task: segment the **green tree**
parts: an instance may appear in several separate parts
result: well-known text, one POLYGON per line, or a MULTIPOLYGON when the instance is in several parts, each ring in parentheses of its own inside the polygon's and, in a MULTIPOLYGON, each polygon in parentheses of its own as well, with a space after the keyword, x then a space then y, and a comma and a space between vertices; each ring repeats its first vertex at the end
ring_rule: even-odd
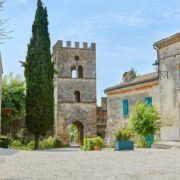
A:
POLYGON ((131 79, 135 79, 137 76, 137 74, 134 68, 131 68, 130 73, 131 79))
POLYGON ((131 68, 131 70, 127 72, 126 71, 123 75, 123 81, 128 82, 126 81, 130 81, 136 78, 137 76, 137 74, 134 68, 131 68))
MULTIPOLYGON (((11 38, 8 36, 10 32, 11 31, 7 31, 5 27, 5 22, 6 24, 7 20, 0 18, 0 44, 4 42, 6 40, 11 38)), ((5 1, 4 0, 0 0, 0 11, 2 11, 4 6, 5 1)))
POLYGON ((37 4, 37 8, 34 22, 32 28, 32 36, 30 42, 28 46, 28 50, 25 63, 22 64, 25 66, 25 74, 27 90, 26 91, 27 96, 26 97, 26 124, 28 129, 35 137, 35 149, 39 148, 39 136, 45 136, 48 130, 50 130, 53 128, 54 116, 54 99, 53 95, 54 89, 53 81, 54 73, 53 63, 51 62, 50 41, 48 29, 47 11, 46 7, 43 7, 42 1, 38 0, 37 4))
POLYGON ((8 74, 10 75, 6 75, 3 77, 2 84, 2 120, 5 122, 7 122, 15 120, 24 118, 25 114, 25 82, 23 78, 19 75, 13 76, 13 73, 8 74), (12 113, 8 114, 5 113, 5 110, 8 109, 12 110, 12 113))
POLYGON ((143 143, 145 147, 146 145, 146 138, 151 135, 156 133, 160 128, 161 124, 160 119, 160 115, 156 107, 151 105, 147 106, 147 104, 139 103, 137 103, 135 110, 130 120, 130 124, 135 133, 140 136, 143 137, 144 142, 143 143))

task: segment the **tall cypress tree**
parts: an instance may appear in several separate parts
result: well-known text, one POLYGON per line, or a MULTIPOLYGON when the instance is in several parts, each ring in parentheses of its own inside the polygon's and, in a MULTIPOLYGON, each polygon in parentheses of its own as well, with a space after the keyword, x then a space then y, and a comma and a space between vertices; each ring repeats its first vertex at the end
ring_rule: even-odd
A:
POLYGON ((54 73, 53 63, 51 61, 50 43, 50 39, 48 29, 48 18, 47 11, 46 7, 43 7, 42 1, 38 0, 37 4, 37 8, 34 22, 32 28, 32 36, 28 45, 28 49, 25 63, 23 63, 25 68, 25 75, 27 87, 26 94, 26 124, 29 131, 34 134, 35 140, 35 149, 39 149, 39 136, 45 136, 48 130, 50 130, 53 128, 54 116, 54 99, 53 95, 54 91, 53 79, 54 73))

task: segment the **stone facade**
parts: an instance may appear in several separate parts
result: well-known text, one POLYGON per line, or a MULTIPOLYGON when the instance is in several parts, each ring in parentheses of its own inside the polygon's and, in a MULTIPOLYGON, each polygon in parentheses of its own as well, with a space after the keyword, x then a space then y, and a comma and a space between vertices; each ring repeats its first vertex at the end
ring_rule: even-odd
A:
POLYGON ((159 101, 159 88, 158 73, 152 73, 141 76, 140 76, 131 81, 122 83, 122 84, 106 89, 105 92, 107 95, 107 115, 108 121, 107 119, 106 138, 107 138, 109 143, 113 143, 114 141, 114 135, 115 131, 119 128, 122 128, 126 126, 137 102, 139 101, 145 103, 145 98, 150 97, 152 97, 152 104, 157 106, 159 107, 160 106, 159 101), (123 114, 123 100, 126 100, 124 99, 128 100, 128 114, 126 115, 123 114))
MULTIPOLYGON (((0 110, 1 108, 2 94, 2 76, 3 72, 2 63, 1 52, 0 54, 0 110)), ((0 135, 1 133, 1 110, 0 112, 0 135)))
POLYGON ((103 137, 101 138, 105 138, 106 129, 107 117, 107 99, 106 97, 102 97, 101 100, 101 107, 97 107, 97 135, 103 137))
POLYGON ((133 110, 138 100, 145 102, 145 97, 151 97, 153 105, 157 106, 159 110, 161 115, 162 127, 160 133, 161 139, 162 141, 173 140, 180 140, 180 32, 170 37, 162 40, 154 44, 154 47, 157 51, 157 57, 158 61, 155 63, 158 67, 157 73, 152 73, 141 76, 134 79, 128 82, 125 82, 119 85, 108 88, 104 91, 107 95, 107 126, 106 137, 112 142, 114 141, 113 136, 115 130, 126 125, 133 110), (122 112, 122 104, 124 99, 126 99, 128 103, 128 116, 124 116, 122 112))
POLYGON ((68 40, 66 46, 63 46, 63 41, 58 41, 55 45, 53 49, 53 59, 55 67, 57 73, 54 78, 55 90, 55 129, 55 133, 60 136, 63 142, 68 144, 69 140, 69 125, 73 124, 77 125, 78 130, 80 135, 79 140, 82 145, 82 138, 84 137, 96 136, 96 44, 92 43, 90 48, 87 43, 83 43, 82 49, 77 41, 74 47, 71 46, 71 42, 68 40))
POLYGON ((177 33, 177 34, 162 40, 154 44, 154 46, 157 51, 158 60, 159 68, 159 76, 160 76, 159 80, 160 88, 159 86, 160 96, 160 111, 162 115, 162 120, 163 126, 161 129, 161 139, 164 140, 179 140, 180 138, 180 33, 177 33))

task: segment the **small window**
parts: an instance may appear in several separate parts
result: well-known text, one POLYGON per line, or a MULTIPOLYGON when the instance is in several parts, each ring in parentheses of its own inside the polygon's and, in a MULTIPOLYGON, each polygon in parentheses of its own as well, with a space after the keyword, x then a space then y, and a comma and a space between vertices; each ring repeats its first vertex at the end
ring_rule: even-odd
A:
POLYGON ((129 100, 125 99, 123 101, 123 116, 128 116, 129 114, 129 106, 128 101, 129 100))
POLYGON ((76 67, 74 65, 71 69, 71 77, 73 78, 77 78, 77 74, 76 67))
POLYGON ((75 103, 76 102, 80 102, 81 101, 80 96, 80 92, 79 91, 75 91, 74 94, 75 103))
POLYGON ((79 61, 79 56, 75 56, 75 60, 78 61, 79 61))
POLYGON ((83 68, 84 67, 80 66, 78 68, 78 76, 79 78, 83 78, 83 68))
POLYGON ((151 106, 152 106, 152 97, 147 97, 145 98, 146 106, 146 107, 151 106))

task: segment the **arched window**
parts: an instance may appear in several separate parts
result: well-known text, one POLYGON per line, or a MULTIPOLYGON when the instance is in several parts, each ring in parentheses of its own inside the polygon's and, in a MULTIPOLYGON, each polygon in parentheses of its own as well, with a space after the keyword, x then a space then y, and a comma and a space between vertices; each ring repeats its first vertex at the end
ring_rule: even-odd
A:
POLYGON ((78 76, 79 78, 83 78, 83 67, 82 66, 78 66, 78 76))
POLYGON ((75 91, 74 94, 75 103, 76 102, 80 102, 81 101, 80 96, 80 92, 79 91, 75 91))
POLYGON ((73 78, 77 78, 77 75, 76 66, 72 66, 74 67, 71 67, 71 77, 73 78))

